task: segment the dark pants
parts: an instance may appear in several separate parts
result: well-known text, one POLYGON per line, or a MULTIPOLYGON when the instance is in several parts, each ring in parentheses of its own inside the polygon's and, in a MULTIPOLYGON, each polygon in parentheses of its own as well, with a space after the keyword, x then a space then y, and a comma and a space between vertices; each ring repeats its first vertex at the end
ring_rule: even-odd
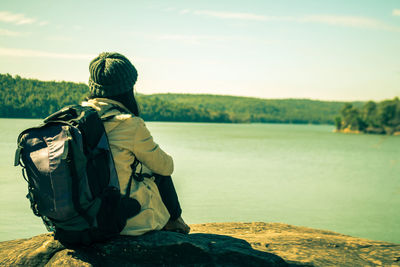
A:
POLYGON ((181 215, 182 211, 175 188, 173 184, 171 176, 163 176, 156 174, 154 174, 156 184, 160 193, 163 202, 170 214, 170 220, 174 220, 178 219, 181 215))

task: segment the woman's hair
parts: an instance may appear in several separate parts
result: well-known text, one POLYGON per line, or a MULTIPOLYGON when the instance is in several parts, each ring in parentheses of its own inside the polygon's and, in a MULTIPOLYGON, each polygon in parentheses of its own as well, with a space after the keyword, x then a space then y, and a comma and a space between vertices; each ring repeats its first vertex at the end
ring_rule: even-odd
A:
POLYGON ((105 96, 99 96, 92 93, 88 96, 88 99, 98 98, 98 97, 102 98, 106 98, 119 102, 125 106, 128 110, 136 116, 140 116, 140 111, 139 106, 135 98, 133 90, 131 90, 118 95, 103 97, 105 96))

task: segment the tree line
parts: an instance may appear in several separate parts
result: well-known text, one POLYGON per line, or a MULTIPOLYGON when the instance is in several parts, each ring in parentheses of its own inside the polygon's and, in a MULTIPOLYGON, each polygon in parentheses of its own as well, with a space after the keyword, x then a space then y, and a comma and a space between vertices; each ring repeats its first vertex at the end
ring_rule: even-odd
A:
MULTIPOLYGON (((2 101, 0 108, 0 117, 7 118, 44 118, 65 106, 80 103, 86 99, 90 90, 87 85, 83 83, 46 81, 42 81, 34 79, 24 79, 17 75, 13 77, 9 74, 0 74, 0 98, 2 101)), ((138 94, 137 99, 140 106, 141 115, 145 120, 156 121, 209 122, 232 122, 230 115, 222 111, 215 111, 206 109, 198 106, 194 106, 183 103, 177 105, 160 97, 154 97, 138 94)))
POLYGON ((358 108, 349 103, 344 105, 340 112, 340 116, 336 117, 335 121, 336 129, 339 131, 347 130, 367 133, 386 134, 393 134, 397 132, 400 133, 400 101, 398 97, 391 100, 385 100, 378 103, 371 101, 366 102, 362 107, 358 108))
MULTIPOLYGON (((288 123, 311 124, 334 124, 334 119, 337 115, 345 102, 327 101, 321 101, 305 99, 264 99, 248 97, 227 96, 219 95, 193 94, 172 94, 156 94, 145 96, 151 100, 161 99, 176 105, 184 105, 214 112, 221 112, 223 116, 230 122, 239 122, 244 123, 248 122, 271 123, 288 123)), ((356 106, 360 106, 363 102, 352 102, 356 106)))
MULTIPOLYGON (((155 94, 149 95, 137 94, 137 98, 143 119, 150 121, 205 122, 244 123, 252 122, 265 123, 337 124, 342 129, 347 127, 373 131, 379 131, 390 132, 389 128, 398 129, 392 125, 398 125, 400 108, 398 103, 398 99, 386 101, 377 104, 373 102, 355 102, 321 101, 305 99, 262 99, 258 98, 200 94, 155 94), (340 112, 341 118, 335 118, 340 112)), ((83 83, 46 81, 22 78, 18 75, 0 74, 0 98, 2 102, 0 109, 0 117, 15 118, 44 118, 65 106, 79 103, 87 97, 89 90, 87 85, 83 83)))

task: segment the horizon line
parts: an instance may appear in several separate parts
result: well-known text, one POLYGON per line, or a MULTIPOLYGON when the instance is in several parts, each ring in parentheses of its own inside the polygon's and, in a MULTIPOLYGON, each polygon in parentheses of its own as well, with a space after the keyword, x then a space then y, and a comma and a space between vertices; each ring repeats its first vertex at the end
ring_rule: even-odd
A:
MULTIPOLYGON (((199 95, 222 96, 232 97, 236 97, 249 98, 267 100, 306 100, 326 102, 366 102, 370 101, 377 102, 381 102, 386 100, 390 100, 400 98, 400 95, 396 95, 391 98, 386 98, 379 100, 374 100, 370 99, 366 100, 356 99, 348 100, 326 99, 321 99, 309 97, 310 98, 301 97, 295 98, 297 97, 281 97, 269 98, 257 96, 239 95, 220 94, 204 93, 197 93, 175 92, 160 92, 152 93, 148 94, 142 93, 134 88, 134 93, 141 95, 146 95, 169 94, 176 94, 199 95)), ((56 80, 43 80, 36 78, 28 77, 24 77, 18 74, 13 75, 9 73, 0 73, 0 75, 9 75, 14 78, 18 76, 23 79, 30 80, 35 80, 45 82, 62 82, 82 84, 89 85, 85 82, 78 81, 56 80)))

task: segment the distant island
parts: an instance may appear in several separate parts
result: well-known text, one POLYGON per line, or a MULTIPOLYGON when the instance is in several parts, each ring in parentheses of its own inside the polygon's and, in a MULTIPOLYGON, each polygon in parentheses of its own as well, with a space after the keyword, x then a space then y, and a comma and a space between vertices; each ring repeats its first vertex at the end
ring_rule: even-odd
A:
POLYGON ((340 112, 341 116, 337 117, 335 121, 337 132, 360 133, 387 134, 400 135, 400 99, 397 97, 392 100, 387 100, 377 103, 370 101, 366 103, 360 108, 354 107, 352 104, 348 103, 342 108, 340 112))
MULTIPOLYGON (((141 117, 147 121, 196 122, 241 123, 284 123, 307 124, 335 124, 339 132, 349 128, 353 131, 374 131, 381 133, 390 133, 398 131, 400 107, 398 99, 381 102, 384 104, 376 104, 372 102, 353 102, 323 101, 304 99, 266 99, 246 97, 199 94, 168 94, 154 94, 150 95, 138 94, 137 99, 141 109, 141 117), (367 111, 373 114, 375 105, 379 120, 365 120, 364 111, 368 105, 367 111)), ((0 118, 44 118, 65 106, 79 103, 84 100, 88 93, 88 86, 83 83, 47 81, 42 81, 35 79, 26 79, 19 76, 12 76, 8 74, 0 74, 0 98, 2 102, 0 113, 0 118)))

